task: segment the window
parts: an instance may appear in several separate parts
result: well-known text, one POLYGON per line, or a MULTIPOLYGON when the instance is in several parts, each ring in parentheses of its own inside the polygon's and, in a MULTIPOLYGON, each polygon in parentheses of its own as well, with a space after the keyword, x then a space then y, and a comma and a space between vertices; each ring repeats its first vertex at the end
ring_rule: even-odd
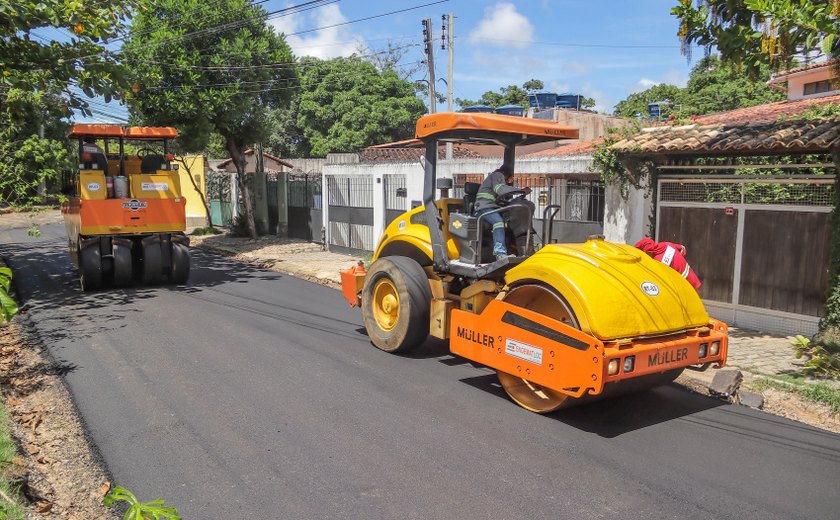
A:
POLYGON ((830 80, 824 80, 820 81, 814 82, 804 84, 804 95, 809 95, 828 92, 832 91, 830 80))

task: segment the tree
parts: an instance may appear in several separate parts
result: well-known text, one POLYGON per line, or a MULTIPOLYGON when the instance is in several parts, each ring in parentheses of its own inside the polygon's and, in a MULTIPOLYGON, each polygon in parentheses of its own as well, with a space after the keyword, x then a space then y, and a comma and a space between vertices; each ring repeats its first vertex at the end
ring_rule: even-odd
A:
POLYGON ((87 113, 87 105, 79 90, 90 96, 101 94, 108 100, 119 91, 123 78, 122 71, 113 54, 105 50, 104 43, 117 35, 128 15, 131 2, 123 0, 87 4, 60 0, 0 0, 0 87, 0 195, 5 203, 15 206, 27 206, 37 203, 65 168, 72 166, 71 153, 66 140, 67 118, 75 107, 87 113), (50 41, 32 32, 40 28, 68 31, 67 41, 50 41))
POLYGON ((675 104, 674 115, 684 116, 699 115, 729 110, 773 102, 785 99, 786 95, 767 86, 766 82, 770 77, 769 67, 765 65, 759 67, 756 78, 752 79, 738 70, 736 66, 723 63, 718 56, 710 56, 699 61, 692 70, 686 88, 680 88, 673 85, 659 84, 641 92, 632 94, 615 106, 615 114, 625 117, 647 116, 649 103, 667 100, 675 104))
POLYGON ((589 97, 583 96, 581 100, 580 108, 583 109, 591 109, 595 107, 596 103, 595 99, 589 97))
MULTIPOLYGON (((457 98, 456 102, 459 106, 464 107, 475 105, 486 105, 495 108, 502 106, 511 104, 525 107, 529 106, 528 91, 515 85, 510 85, 506 87, 501 87, 498 92, 492 91, 487 91, 477 100, 472 100, 457 98)), ((543 84, 538 80, 530 80, 523 85, 532 87, 543 84)))
POLYGON ((791 67, 797 57, 812 56, 818 53, 840 57, 840 36, 837 19, 840 14, 840 0, 723 0, 702 0, 695 6, 692 0, 679 0, 679 4, 670 11, 680 22, 678 36, 683 46, 683 52, 690 56, 691 45, 696 44, 704 46, 708 55, 712 48, 716 48, 725 63, 743 67, 754 78, 761 70, 761 66, 766 65, 776 70, 791 67))
POLYGON ((56 87, 61 88, 68 103, 75 108, 86 108, 86 104, 79 94, 68 89, 71 85, 79 87, 87 96, 103 95, 107 101, 118 92, 123 84, 123 73, 115 55, 103 46, 116 35, 132 10, 133 0, 114 0, 107 2, 70 2, 62 0, 0 0, 0 69, 4 72, 0 77, 0 87, 14 87, 24 91, 43 91, 56 87), (66 30, 69 35, 67 41, 50 41, 37 37, 32 32, 40 27, 66 30))
POLYGON ((699 61, 691 73, 682 97, 682 115, 699 115, 758 105, 782 100, 786 98, 786 93, 768 87, 766 83, 771 73, 767 65, 760 65, 754 80, 739 71, 735 66, 723 63, 719 57, 713 55, 699 61))
POLYGON ((683 89, 673 85, 663 84, 659 84, 651 87, 641 92, 630 94, 627 98, 616 105, 614 111, 615 115, 631 118, 642 116, 645 117, 648 113, 648 104, 667 100, 677 105, 682 103, 683 89))
POLYGON ((301 97, 298 93, 291 101, 287 108, 273 109, 268 116, 271 123, 271 130, 265 144, 269 152, 279 157, 298 158, 310 157, 311 146, 298 122, 300 114, 300 103, 301 97))
POLYGON ((322 157, 331 152, 353 152, 363 147, 413 137, 416 121, 426 110, 424 104, 416 97, 413 84, 400 78, 393 70, 378 71, 373 65, 357 57, 324 60, 305 58, 301 60, 300 103, 298 111, 297 126, 303 130, 303 135, 308 142, 313 156, 322 157))
POLYGON ((131 114, 146 124, 176 126, 182 135, 180 146, 188 150, 204 150, 213 132, 222 137, 226 151, 237 168, 237 182, 243 198, 248 232, 253 239, 257 236, 248 179, 245 174, 245 148, 268 137, 269 129, 269 109, 286 106, 296 85, 296 72, 291 51, 282 36, 276 35, 266 23, 266 11, 249 0, 224 0, 210 3, 199 0, 157 0, 138 11, 124 47, 125 62, 134 82, 135 91, 126 95, 131 114))
MULTIPOLYGON (((523 83, 521 88, 515 85, 500 88, 499 92, 491 91, 487 91, 477 100, 473 100, 457 98, 456 103, 463 108, 474 105, 485 105, 495 108, 506 105, 517 105, 525 107, 529 107, 529 94, 535 92, 540 91, 544 89, 544 82, 537 79, 531 79, 523 83)), ((580 109, 589 109, 594 107, 596 103, 593 98, 586 97, 582 97, 580 109)))
POLYGON ((544 89, 544 82, 540 80, 536 79, 532 79, 525 82, 522 87, 529 92, 533 92, 540 91, 544 89))

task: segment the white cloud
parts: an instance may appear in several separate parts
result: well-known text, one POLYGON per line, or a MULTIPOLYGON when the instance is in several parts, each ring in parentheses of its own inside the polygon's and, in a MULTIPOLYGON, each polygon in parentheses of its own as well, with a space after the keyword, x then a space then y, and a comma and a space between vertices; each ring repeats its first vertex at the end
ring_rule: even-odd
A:
POLYGON ((522 49, 528 47, 533 40, 534 28, 526 16, 518 12, 512 3, 500 2, 494 6, 485 8, 484 17, 474 29, 469 34, 468 39, 472 44, 482 40, 487 40, 490 44, 502 47, 511 47, 522 49))
POLYGON ((551 92, 562 93, 570 92, 571 86, 567 83, 559 83, 555 81, 550 81, 547 86, 547 91, 551 92))
POLYGON ((681 88, 685 87, 687 83, 688 77, 685 72, 676 69, 672 69, 665 72, 660 79, 656 80, 645 77, 640 78, 639 81, 630 88, 630 92, 636 92, 647 89, 656 85, 665 84, 670 85, 674 85, 681 88))
POLYGON ((602 113, 610 113, 614 104, 611 98, 602 91, 594 87, 588 83, 584 83, 580 89, 580 93, 587 97, 593 98, 596 103, 592 110, 602 113))
POLYGON ((565 63, 564 67, 564 71, 568 74, 576 76, 583 76, 588 75, 590 71, 590 67, 585 63, 578 61, 570 60, 565 63))
POLYGON ((294 14, 274 19, 268 22, 277 32, 287 34, 286 40, 296 56, 311 56, 322 59, 326 59, 353 54, 359 46, 364 44, 362 38, 352 32, 349 26, 326 27, 332 25, 338 24, 348 21, 342 13, 339 6, 335 4, 330 4, 312 11, 310 15, 294 14), (300 36, 292 34, 306 29, 310 26, 327 28, 300 36), (306 28, 302 25, 306 21, 310 21, 306 28))

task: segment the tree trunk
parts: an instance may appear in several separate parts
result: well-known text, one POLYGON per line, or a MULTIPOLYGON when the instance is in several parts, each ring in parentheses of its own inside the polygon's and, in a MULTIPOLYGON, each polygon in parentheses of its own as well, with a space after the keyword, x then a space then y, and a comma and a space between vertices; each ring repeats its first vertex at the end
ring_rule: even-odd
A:
POLYGON ((191 183, 195 190, 199 195, 205 210, 207 226, 211 229, 215 229, 212 222, 211 214, 211 210, 204 194, 196 182, 191 172, 191 168, 187 164, 183 157, 176 160, 184 167, 187 172, 191 183))
MULTIPOLYGON (((244 151, 238 147, 231 136, 226 139, 226 146, 237 171, 237 183, 243 200, 246 222, 249 236, 252 240, 257 238, 253 209, 250 190, 247 181, 245 170, 245 160, 244 151)), ((237 204, 239 201, 232 201, 232 204, 237 204)))

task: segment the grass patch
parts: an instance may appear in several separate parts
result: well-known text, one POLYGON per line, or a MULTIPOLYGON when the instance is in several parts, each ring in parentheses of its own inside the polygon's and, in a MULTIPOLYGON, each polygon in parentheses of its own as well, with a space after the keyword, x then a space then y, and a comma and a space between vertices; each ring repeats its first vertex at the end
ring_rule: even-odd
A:
POLYGON ((190 234, 195 236, 210 235, 216 235, 224 233, 218 229, 207 227, 201 227, 193 230, 190 234))
POLYGON ((10 434, 7 421, 7 414, 5 408, 0 403, 0 493, 0 518, 12 520, 21 520, 25 518, 25 510, 19 503, 11 503, 5 499, 8 498, 15 499, 17 491, 6 478, 5 469, 11 465, 11 460, 17 455, 17 447, 10 434))
POLYGON ((754 383, 755 388, 760 391, 771 388, 797 393, 805 399, 809 401, 826 405, 830 407, 834 413, 840 413, 840 390, 825 383, 810 383, 803 381, 803 377, 791 376, 780 376, 778 379, 765 377, 756 380, 754 383))

